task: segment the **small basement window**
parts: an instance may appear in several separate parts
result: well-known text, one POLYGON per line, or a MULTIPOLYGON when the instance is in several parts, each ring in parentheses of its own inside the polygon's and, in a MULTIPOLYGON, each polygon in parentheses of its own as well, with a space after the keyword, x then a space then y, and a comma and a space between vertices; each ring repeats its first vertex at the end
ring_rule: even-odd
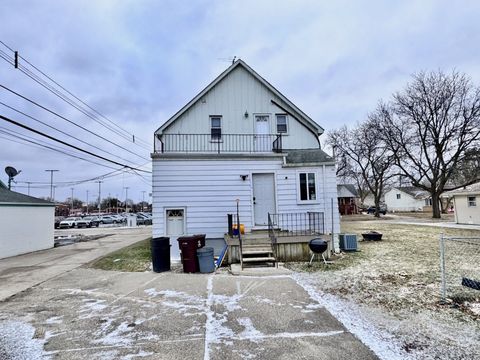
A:
POLYGON ((277 113, 276 118, 277 134, 284 134, 288 132, 287 121, 287 115, 285 114, 278 114, 277 113))
POLYGON ((468 207, 476 207, 476 197, 474 196, 469 196, 468 199, 468 207))
POLYGON ((312 201, 316 200, 316 186, 315 173, 299 173, 300 196, 300 200, 303 201, 312 201))
POLYGON ((220 116, 210 116, 211 134, 211 140, 217 141, 221 140, 222 133, 221 128, 221 123, 222 117, 220 116))

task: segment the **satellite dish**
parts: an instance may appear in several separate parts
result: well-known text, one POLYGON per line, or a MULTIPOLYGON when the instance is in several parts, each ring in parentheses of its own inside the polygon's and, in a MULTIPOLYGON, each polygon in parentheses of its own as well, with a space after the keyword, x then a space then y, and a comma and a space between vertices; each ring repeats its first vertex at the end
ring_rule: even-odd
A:
POLYGON ((6 174, 11 178, 15 177, 19 172, 13 167, 9 166, 8 165, 5 169, 6 174))
POLYGON ((12 182, 14 177, 18 175, 21 171, 22 170, 18 171, 13 167, 9 166, 8 165, 5 169, 5 171, 7 174, 9 178, 8 181, 8 188, 10 191, 11 187, 11 182, 12 182))

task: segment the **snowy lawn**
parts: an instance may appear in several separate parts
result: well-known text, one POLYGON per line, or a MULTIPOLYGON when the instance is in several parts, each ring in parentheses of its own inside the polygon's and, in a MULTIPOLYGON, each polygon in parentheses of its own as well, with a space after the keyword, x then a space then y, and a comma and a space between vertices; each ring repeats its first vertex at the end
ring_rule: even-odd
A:
POLYGON ((343 254, 335 260, 335 264, 326 266, 318 262, 310 268, 303 263, 290 264, 289 267, 300 272, 298 276, 320 292, 338 297, 360 311, 365 318, 377 327, 393 335, 414 358, 424 359, 435 358, 467 359, 480 358, 480 315, 478 311, 480 292, 466 301, 440 305, 439 236, 442 231, 448 236, 480 236, 480 231, 436 228, 431 227, 391 224, 387 219, 377 221, 343 221, 342 226, 342 233, 356 233, 361 240, 361 233, 374 230, 384 233, 382 242, 359 242, 360 252, 343 254))

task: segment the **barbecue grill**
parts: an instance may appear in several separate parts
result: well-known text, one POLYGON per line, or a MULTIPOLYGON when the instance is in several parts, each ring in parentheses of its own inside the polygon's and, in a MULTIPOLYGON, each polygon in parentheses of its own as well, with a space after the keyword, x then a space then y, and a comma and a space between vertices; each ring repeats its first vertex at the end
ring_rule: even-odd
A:
POLYGON ((326 265, 327 263, 323 253, 328 249, 328 244, 325 240, 318 238, 316 238, 309 241, 309 247, 313 254, 309 263, 309 267, 310 266, 316 254, 321 254, 323 260, 326 265))

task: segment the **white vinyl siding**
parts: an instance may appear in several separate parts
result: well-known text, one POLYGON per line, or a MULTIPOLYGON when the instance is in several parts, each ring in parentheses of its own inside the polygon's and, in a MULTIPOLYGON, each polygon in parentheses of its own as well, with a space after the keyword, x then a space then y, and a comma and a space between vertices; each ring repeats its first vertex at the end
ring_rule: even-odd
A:
MULTIPOLYGON (((254 220, 252 197, 252 173, 275 173, 277 213, 317 211, 324 213, 325 219, 326 233, 331 232, 332 216, 331 201, 333 197, 334 232, 339 233, 339 224, 335 170, 334 166, 301 169, 295 168, 282 168, 283 158, 246 160, 233 159, 201 160, 153 159, 153 237, 165 236, 165 209, 185 208, 185 221, 186 235, 204 233, 211 238, 223 237, 227 230, 227 213, 236 214, 236 199, 240 200, 239 204, 240 220, 245 226, 247 231, 251 231, 254 220), (317 194, 315 203, 308 202, 300 205, 297 200, 297 174, 298 170, 315 174, 317 194), (249 174, 245 182, 239 175, 249 174)), ((171 240, 171 245, 176 246, 176 241, 171 240)))
MULTIPOLYGON (((243 68, 238 67, 212 89, 201 99, 167 128, 164 132, 170 134, 211 134, 211 124, 206 120, 212 115, 222 115, 222 134, 255 134, 255 114, 264 114, 275 120, 275 115, 283 110, 270 102, 273 100, 281 104, 281 100, 243 68), (245 117, 246 112, 250 115, 245 117)), ((288 116, 288 135, 282 141, 284 149, 319 148, 318 137, 293 117, 288 116)), ((276 133, 276 121, 271 121, 270 128, 270 133, 276 133)))

